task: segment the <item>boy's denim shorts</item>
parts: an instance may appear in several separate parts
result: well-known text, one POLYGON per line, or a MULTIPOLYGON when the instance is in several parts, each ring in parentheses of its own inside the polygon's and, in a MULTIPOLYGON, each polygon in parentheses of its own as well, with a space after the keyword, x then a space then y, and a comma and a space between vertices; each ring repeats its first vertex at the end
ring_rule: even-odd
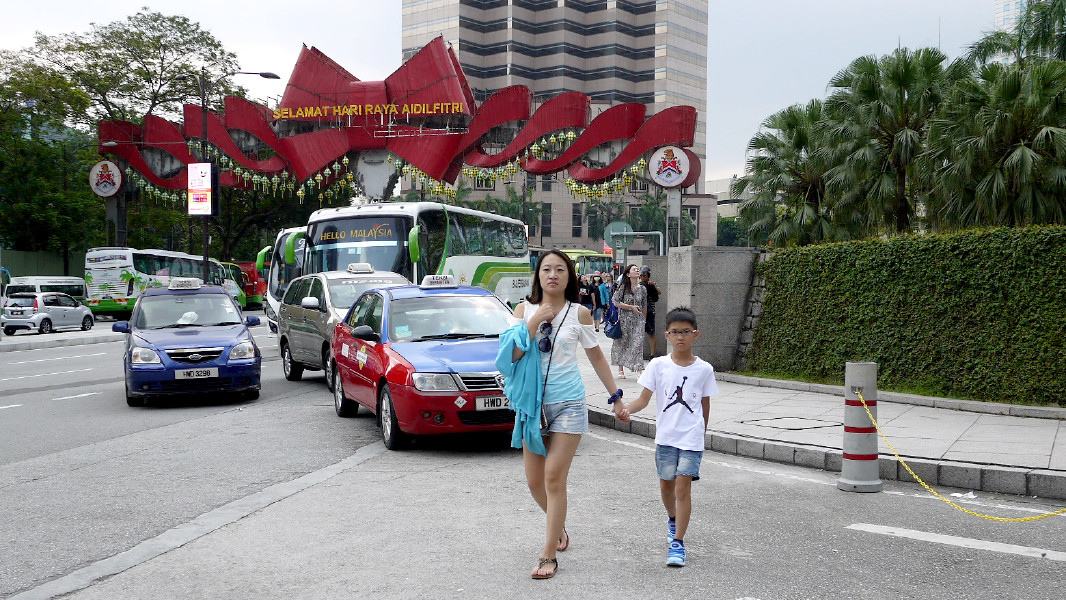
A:
POLYGON ((702 451, 689 451, 670 446, 657 444, 655 455, 658 475, 661 480, 674 481, 677 476, 691 476, 694 481, 699 480, 699 469, 703 453, 702 451))
POLYGON ((588 411, 584 397, 576 399, 544 404, 543 409, 548 422, 548 427, 540 429, 542 436, 546 436, 551 432, 574 434, 584 434, 589 432, 588 411))

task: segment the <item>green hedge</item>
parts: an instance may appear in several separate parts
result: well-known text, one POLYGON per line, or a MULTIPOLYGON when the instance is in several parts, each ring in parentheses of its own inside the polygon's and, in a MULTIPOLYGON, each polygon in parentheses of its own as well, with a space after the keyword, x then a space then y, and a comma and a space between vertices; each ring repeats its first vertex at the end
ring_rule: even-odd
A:
POLYGON ((757 268, 767 284, 764 308, 754 334, 749 368, 756 372, 842 383, 846 361, 871 361, 879 363, 879 387, 916 391, 927 394, 998 402, 1066 405, 1066 252, 1066 226, 975 230, 957 234, 896 237, 891 239, 822 245, 777 251, 757 268))

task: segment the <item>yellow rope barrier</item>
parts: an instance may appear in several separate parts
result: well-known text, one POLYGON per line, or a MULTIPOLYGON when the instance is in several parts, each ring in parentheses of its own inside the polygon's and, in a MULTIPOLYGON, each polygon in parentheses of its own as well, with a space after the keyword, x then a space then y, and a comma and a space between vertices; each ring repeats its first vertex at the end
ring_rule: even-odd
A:
POLYGON ((873 416, 861 392, 856 392, 859 399, 880 436, 885 442, 898 461, 917 482, 934 496, 960 511, 988 520, 1003 522, 1025 522, 1039 520, 1066 513, 1066 508, 1053 512, 1032 516, 1016 518, 999 517, 979 513, 961 506, 937 492, 917 475, 899 454, 885 435, 881 427, 873 416))

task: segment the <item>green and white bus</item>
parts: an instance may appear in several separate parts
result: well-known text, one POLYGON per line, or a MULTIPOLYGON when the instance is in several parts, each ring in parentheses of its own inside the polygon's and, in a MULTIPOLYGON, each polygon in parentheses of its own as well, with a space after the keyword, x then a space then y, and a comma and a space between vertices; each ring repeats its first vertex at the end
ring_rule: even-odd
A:
POLYGON ((429 274, 451 274, 460 285, 478 286, 492 292, 513 307, 530 292, 529 253, 524 225, 518 220, 490 213, 429 202, 396 202, 322 209, 311 214, 305 232, 288 236, 282 253, 275 247, 275 253, 289 265, 298 263, 297 248, 303 242, 302 274, 343 270, 351 263, 369 263, 377 270, 395 272, 416 283, 429 274))
MULTIPOLYGON (((168 286, 171 277, 203 277, 203 257, 173 251, 150 249, 137 249, 121 247, 101 247, 87 250, 85 260, 85 281, 88 289, 87 304, 95 315, 109 315, 121 320, 129 317, 137 298, 144 289, 168 286)), ((211 283, 219 285, 238 302, 244 291, 231 277, 228 270, 217 260, 211 259, 211 283)))

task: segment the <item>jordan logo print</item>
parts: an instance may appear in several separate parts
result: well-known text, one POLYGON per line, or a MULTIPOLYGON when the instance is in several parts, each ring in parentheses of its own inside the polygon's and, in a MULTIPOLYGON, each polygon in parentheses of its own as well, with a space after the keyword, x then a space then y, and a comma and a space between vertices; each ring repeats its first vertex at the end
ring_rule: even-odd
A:
POLYGON ((673 394, 667 399, 673 399, 663 410, 664 412, 674 405, 679 404, 683 405, 691 413, 693 412, 692 408, 685 402, 683 390, 684 385, 687 380, 687 376, 684 376, 682 380, 681 385, 677 386, 673 394))

